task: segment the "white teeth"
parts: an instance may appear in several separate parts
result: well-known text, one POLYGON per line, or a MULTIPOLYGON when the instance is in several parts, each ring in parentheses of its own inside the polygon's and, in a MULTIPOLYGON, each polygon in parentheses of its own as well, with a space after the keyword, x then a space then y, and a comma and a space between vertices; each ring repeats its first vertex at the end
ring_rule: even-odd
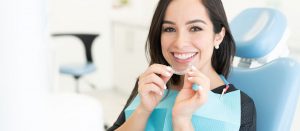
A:
POLYGON ((174 56, 179 59, 183 59, 182 60, 190 58, 196 54, 197 53, 184 53, 186 54, 178 53, 174 53, 174 56))

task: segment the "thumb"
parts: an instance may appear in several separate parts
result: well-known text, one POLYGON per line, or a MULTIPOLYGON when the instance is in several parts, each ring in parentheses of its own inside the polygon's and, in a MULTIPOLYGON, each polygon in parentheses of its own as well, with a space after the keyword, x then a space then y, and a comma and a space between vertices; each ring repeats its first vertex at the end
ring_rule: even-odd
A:
POLYGON ((173 74, 171 72, 171 75, 167 77, 163 76, 161 76, 161 79, 166 83, 169 81, 173 74))

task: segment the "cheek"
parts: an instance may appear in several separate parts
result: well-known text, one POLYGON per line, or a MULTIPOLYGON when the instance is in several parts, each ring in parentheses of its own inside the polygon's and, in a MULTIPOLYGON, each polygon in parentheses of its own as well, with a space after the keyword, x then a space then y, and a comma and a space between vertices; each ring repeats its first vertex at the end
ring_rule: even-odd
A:
POLYGON ((169 38, 164 35, 162 35, 161 38, 161 46, 162 52, 164 57, 166 58, 166 54, 168 53, 168 49, 169 47, 171 42, 169 38))
POLYGON ((213 44, 213 39, 208 37, 204 38, 206 37, 197 37, 199 38, 192 40, 195 42, 193 42, 195 47, 199 50, 200 56, 200 60, 205 63, 207 63, 204 61, 209 61, 211 59, 213 52, 214 47, 213 44))
POLYGON ((211 63, 211 59, 213 52, 213 43, 211 39, 203 38, 199 38, 192 40, 195 42, 193 42, 195 47, 199 50, 199 56, 197 66, 201 69, 206 65, 209 63, 211 63))
POLYGON ((166 34, 165 35, 161 35, 161 43, 162 51, 165 52, 163 51, 168 51, 168 50, 172 44, 173 42, 174 44, 174 39, 175 41, 174 36, 175 35, 166 34))
POLYGON ((167 48, 167 43, 166 36, 165 38, 162 34, 161 39, 161 44, 162 52, 166 52, 165 51, 167 48))
POLYGON ((202 37, 198 37, 193 39, 194 47, 195 45, 198 49, 202 50, 206 50, 212 48, 213 48, 213 41, 210 39, 209 39, 202 37))

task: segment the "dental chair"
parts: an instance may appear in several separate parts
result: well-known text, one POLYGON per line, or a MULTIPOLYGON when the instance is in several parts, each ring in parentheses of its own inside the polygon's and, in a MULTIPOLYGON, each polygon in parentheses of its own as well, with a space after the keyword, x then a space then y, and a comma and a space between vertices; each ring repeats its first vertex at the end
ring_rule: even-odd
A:
POLYGON ((236 42, 237 52, 234 62, 237 60, 237 66, 232 69, 228 79, 232 83, 238 88, 248 94, 254 101, 256 107, 257 117, 257 131, 290 131, 292 123, 299 97, 300 87, 300 68, 299 63, 292 59, 287 57, 288 55, 288 49, 284 42, 286 40, 287 30, 287 21, 284 15, 280 12, 274 9, 266 8, 251 8, 245 10, 233 19, 230 24, 231 29, 236 42))

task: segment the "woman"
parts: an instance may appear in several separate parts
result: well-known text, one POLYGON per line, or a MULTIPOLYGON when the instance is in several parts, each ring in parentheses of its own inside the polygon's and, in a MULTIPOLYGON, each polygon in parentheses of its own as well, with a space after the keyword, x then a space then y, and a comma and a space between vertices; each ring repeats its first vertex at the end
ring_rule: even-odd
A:
MULTIPOLYGON (((148 52, 150 57, 150 65, 148 69, 140 75, 124 109, 115 123, 109 130, 128 131, 141 130, 145 130, 148 119, 155 108, 162 100, 165 89, 179 91, 172 109, 172 125, 174 130, 195 130, 192 120, 192 116, 196 111, 206 105, 208 100, 208 92, 213 92, 219 94, 232 92, 238 90, 231 84, 226 84, 226 80, 222 80, 222 76, 227 77, 229 73, 233 58, 235 54, 235 44, 229 28, 225 12, 221 0, 160 0, 154 14, 151 25, 146 46, 148 52), (129 118, 125 121, 125 115, 124 111, 137 96, 141 98, 139 104, 129 118), (182 75, 173 74, 178 70, 182 70, 188 67, 189 70, 182 75), (193 90, 193 85, 198 85, 199 89, 193 90), (229 89, 225 92, 224 88, 229 89)), ((252 131, 256 130, 256 115, 254 101, 242 91, 240 97, 235 99, 240 99, 240 112, 235 112, 240 114, 240 124, 237 130, 246 131, 252 131)))

